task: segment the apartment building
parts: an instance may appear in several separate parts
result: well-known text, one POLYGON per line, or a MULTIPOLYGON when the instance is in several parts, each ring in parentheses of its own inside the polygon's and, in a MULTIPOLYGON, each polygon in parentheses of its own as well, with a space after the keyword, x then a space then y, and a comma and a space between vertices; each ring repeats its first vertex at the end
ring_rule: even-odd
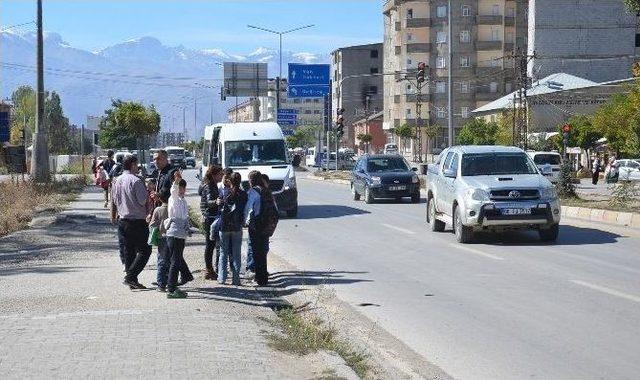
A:
POLYGON ((529 0, 529 53, 536 56, 529 63, 529 75, 537 79, 558 73, 566 73, 596 82, 600 82, 624 79, 632 77, 631 67, 637 58, 640 46, 640 28, 638 15, 628 12, 623 0, 529 0))
MULTIPOLYGON (((397 74, 384 76, 384 120, 383 125, 389 140, 393 140, 392 128, 405 124, 415 126, 418 117, 426 123, 440 127, 433 146, 440 148, 448 146, 448 75, 450 69, 452 76, 452 102, 453 124, 456 131, 470 120, 472 110, 502 96, 515 88, 515 60, 509 57, 519 48, 526 54, 527 25, 526 20, 527 0, 451 0, 452 36, 448 32, 448 0, 389 0, 383 5, 384 29, 383 53, 384 57, 383 72, 397 74), (422 91, 422 115, 416 115, 416 98, 415 73, 419 62, 427 63, 426 81, 422 91), (452 48, 452 60, 448 53, 449 43, 452 48)), ((423 134, 422 154, 425 153, 427 136, 423 134)))
MULTIPOLYGON (((322 126, 324 105, 322 97, 304 98, 288 98, 286 90, 288 83, 286 79, 281 79, 280 109, 293 109, 297 111, 297 125, 322 126)), ((275 80, 271 79, 269 82, 269 88, 267 96, 259 98, 259 105, 260 121, 274 121, 276 118, 276 95, 275 80)))
POLYGON ((336 122, 338 107, 345 109, 344 116, 345 134, 343 140, 348 147, 353 147, 357 144, 353 124, 356 121, 382 111, 383 107, 383 80, 381 75, 383 68, 383 43, 370 44, 339 48, 331 53, 332 59, 331 67, 332 83, 332 122, 336 122))
POLYGON ((227 113, 229 122, 255 122, 259 121, 260 117, 260 107, 259 109, 260 101, 256 98, 250 98, 235 106, 228 109, 227 113))

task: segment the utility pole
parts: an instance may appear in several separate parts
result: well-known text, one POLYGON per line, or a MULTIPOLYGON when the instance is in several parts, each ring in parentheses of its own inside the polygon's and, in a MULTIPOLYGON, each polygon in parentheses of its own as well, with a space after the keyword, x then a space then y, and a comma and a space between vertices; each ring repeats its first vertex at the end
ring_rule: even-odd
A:
POLYGON ((41 182, 48 181, 50 176, 49 167, 49 157, 47 132, 45 122, 45 113, 44 106, 45 98, 44 94, 43 39, 42 14, 42 0, 37 0, 37 87, 36 110, 37 114, 34 137, 33 138, 33 146, 31 164, 31 176, 37 182, 41 182))
POLYGON ((452 110, 453 102, 452 98, 453 84, 452 74, 453 64, 453 51, 452 46, 453 42, 452 13, 452 7, 451 0, 449 0, 447 9, 448 15, 448 65, 447 69, 448 73, 448 146, 453 146, 454 144, 453 114, 453 108, 452 110))

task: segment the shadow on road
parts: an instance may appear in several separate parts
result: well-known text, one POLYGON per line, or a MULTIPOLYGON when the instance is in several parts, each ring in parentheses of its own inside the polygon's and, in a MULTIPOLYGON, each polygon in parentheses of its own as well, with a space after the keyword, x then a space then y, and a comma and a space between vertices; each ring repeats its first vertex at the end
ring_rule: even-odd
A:
POLYGON ((346 275, 365 274, 368 272, 324 271, 284 271, 282 272, 277 272, 270 275, 270 285, 274 287, 286 288, 294 286, 299 286, 336 285, 351 284, 361 282, 372 282, 372 280, 352 278, 346 275))
POLYGON ((339 205, 300 205, 298 209, 298 215, 296 219, 317 219, 336 218, 354 215, 370 214, 371 212, 351 207, 339 205))
POLYGON ((610 244, 618 242, 620 238, 624 238, 624 236, 617 234, 592 228, 588 228, 566 225, 561 225, 558 240, 554 243, 545 243, 540 241, 538 234, 534 231, 521 231, 500 233, 496 234, 488 233, 481 233, 477 234, 476 243, 483 244, 496 244, 508 246, 538 246, 542 245, 565 246, 593 245, 604 244, 610 244))

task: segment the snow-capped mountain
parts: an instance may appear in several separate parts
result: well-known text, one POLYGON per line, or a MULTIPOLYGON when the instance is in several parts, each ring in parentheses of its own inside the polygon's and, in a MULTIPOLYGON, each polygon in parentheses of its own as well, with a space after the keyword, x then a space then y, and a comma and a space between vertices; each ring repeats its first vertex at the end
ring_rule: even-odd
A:
MULTIPOLYGON (((163 130, 182 130, 182 114, 185 107, 186 119, 185 123, 191 137, 194 130, 194 95, 197 103, 197 124, 198 134, 202 134, 202 127, 209 123, 213 106, 213 120, 225 120, 228 105, 220 101, 219 89, 210 89, 222 85, 222 68, 219 64, 226 61, 245 62, 266 62, 273 77, 278 71, 278 51, 262 47, 246 54, 229 53, 217 48, 197 50, 181 46, 167 46, 154 37, 135 38, 92 53, 69 45, 58 33, 45 33, 45 86, 47 90, 55 90, 60 94, 65 112, 72 122, 78 124, 86 123, 86 115, 102 115, 112 99, 136 100, 155 105, 163 117, 163 130)), ((0 94, 5 99, 21 84, 35 85, 35 33, 18 34, 5 31, 0 33, 0 94)), ((329 63, 329 55, 304 52, 283 52, 283 63, 329 63)))

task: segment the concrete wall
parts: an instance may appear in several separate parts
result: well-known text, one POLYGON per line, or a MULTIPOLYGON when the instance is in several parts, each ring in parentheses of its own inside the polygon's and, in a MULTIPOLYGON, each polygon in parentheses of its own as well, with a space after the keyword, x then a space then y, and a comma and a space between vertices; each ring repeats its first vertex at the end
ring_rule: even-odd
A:
POLYGON ((597 82, 601 82, 631 77, 631 68, 636 56, 635 36, 637 32, 636 16, 627 12, 622 0, 529 0, 529 53, 535 52, 538 57, 530 62, 529 73, 538 79, 554 73, 562 72, 585 78, 597 82))

